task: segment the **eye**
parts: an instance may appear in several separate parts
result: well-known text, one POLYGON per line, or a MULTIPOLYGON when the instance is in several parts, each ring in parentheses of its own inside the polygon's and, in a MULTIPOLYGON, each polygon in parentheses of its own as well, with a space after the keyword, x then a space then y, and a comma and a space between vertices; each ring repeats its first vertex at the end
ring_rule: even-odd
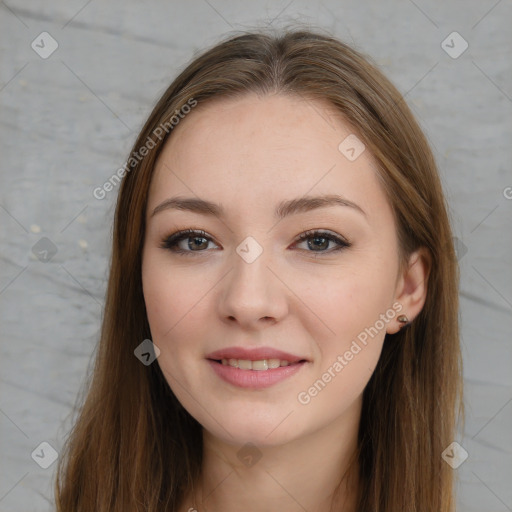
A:
POLYGON ((187 229, 185 230, 179 231, 169 236, 162 241, 161 247, 176 253, 189 255, 193 253, 201 252, 205 252, 204 250, 212 240, 204 231, 200 230, 187 229), (186 240, 186 245, 181 243, 186 240))
POLYGON ((307 241, 307 247, 312 250, 307 252, 320 253, 331 253, 350 247, 352 244, 342 237, 331 232, 318 230, 311 230, 303 233, 298 237, 300 241, 307 241), (329 250, 329 245, 332 242, 337 245, 329 250), (310 239, 313 242, 309 242, 310 239))

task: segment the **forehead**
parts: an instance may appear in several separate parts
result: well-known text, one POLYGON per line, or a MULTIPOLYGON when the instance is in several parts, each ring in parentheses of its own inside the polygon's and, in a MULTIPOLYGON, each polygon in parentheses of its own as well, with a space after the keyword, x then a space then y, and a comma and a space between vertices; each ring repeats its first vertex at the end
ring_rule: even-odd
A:
POLYGON ((356 141, 354 131, 328 103, 296 96, 282 95, 260 96, 250 94, 237 98, 216 100, 197 107, 178 124, 167 141, 157 161, 151 187, 149 208, 172 195, 195 195, 221 203, 236 214, 238 208, 264 208, 266 204, 270 212, 280 200, 312 194, 338 193, 359 204, 364 209, 374 207, 386 208, 387 202, 376 176, 377 166, 369 151, 365 150, 354 160, 349 160, 343 150, 343 140, 356 141))

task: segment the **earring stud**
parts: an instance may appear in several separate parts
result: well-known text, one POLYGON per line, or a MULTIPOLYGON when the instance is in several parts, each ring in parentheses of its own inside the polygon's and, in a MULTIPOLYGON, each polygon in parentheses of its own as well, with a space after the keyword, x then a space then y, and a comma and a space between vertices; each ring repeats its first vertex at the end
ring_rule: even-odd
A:
POLYGON ((398 322, 399 322, 403 325, 400 325, 400 329, 401 329, 407 325, 409 324, 409 320, 407 316, 405 315, 401 315, 397 317, 398 322))

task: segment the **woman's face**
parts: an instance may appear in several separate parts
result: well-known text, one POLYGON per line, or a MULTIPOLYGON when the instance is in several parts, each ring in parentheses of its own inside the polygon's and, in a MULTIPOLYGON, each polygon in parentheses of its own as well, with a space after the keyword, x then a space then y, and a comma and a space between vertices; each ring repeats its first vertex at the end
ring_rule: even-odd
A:
POLYGON ((176 397, 209 433, 230 443, 283 444, 359 414, 362 393, 377 363, 386 331, 395 332, 401 304, 397 302, 398 244, 391 208, 377 180, 374 159, 333 112, 324 103, 283 95, 264 96, 248 95, 240 98, 218 100, 195 109, 174 130, 158 159, 149 195, 142 270, 144 295, 153 342, 161 351, 157 361, 176 397), (180 230, 195 230, 174 241, 169 237, 180 230), (311 197, 339 197, 339 202, 326 203, 311 197), (300 234, 319 231, 300 240, 300 234), (180 206, 169 199, 185 201, 180 206))

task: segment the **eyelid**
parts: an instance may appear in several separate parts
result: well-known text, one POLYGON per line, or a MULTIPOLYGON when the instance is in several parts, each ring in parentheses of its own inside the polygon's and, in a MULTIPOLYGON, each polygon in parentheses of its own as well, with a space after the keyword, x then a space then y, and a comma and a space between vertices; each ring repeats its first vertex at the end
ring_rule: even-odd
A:
POLYGON ((332 231, 327 229, 316 228, 314 229, 304 230, 297 238, 301 241, 305 239, 315 237, 315 236, 319 237, 323 237, 334 240, 338 242, 347 246, 352 246, 351 242, 344 236, 332 231))

